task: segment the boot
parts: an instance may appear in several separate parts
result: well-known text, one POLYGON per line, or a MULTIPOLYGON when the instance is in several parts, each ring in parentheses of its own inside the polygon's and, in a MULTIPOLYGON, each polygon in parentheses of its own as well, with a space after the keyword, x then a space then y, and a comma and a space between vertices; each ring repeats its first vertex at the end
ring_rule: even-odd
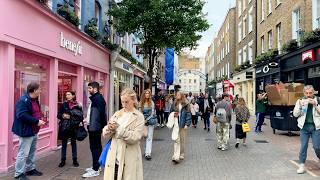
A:
POLYGON ((60 167, 60 168, 65 166, 65 160, 61 160, 60 164, 57 166, 60 167))
POLYGON ((77 158, 73 158, 73 166, 75 167, 79 167, 79 162, 78 164, 77 158))

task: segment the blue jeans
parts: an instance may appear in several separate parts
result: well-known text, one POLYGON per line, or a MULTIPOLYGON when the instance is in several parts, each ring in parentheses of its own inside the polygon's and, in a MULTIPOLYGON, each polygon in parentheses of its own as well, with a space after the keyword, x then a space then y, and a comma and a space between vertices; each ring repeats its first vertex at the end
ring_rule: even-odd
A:
POLYGON ((26 171, 27 172, 32 170, 35 169, 35 155, 37 143, 37 135, 30 137, 19 137, 19 148, 16 161, 15 170, 15 177, 16 177, 22 174, 26 171))
POLYGON ((256 113, 256 126, 255 131, 258 132, 256 131, 261 131, 261 128, 264 122, 264 120, 265 114, 263 113, 256 113))
POLYGON ((314 150, 318 158, 320 159, 320 130, 316 130, 314 124, 304 124, 304 127, 301 129, 300 134, 300 138, 301 146, 299 156, 299 160, 300 164, 304 164, 306 160, 307 156, 307 152, 309 139, 311 137, 314 150))
POLYGON ((206 129, 207 127, 209 130, 210 126, 210 113, 205 113, 203 117, 204 121, 204 125, 206 129))

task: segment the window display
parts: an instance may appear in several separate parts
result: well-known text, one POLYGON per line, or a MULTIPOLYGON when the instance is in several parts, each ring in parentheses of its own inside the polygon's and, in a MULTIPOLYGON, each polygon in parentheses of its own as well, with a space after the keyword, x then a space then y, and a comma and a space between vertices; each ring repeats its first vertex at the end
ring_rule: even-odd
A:
POLYGON ((39 99, 42 115, 42 119, 47 122, 46 125, 41 126, 41 129, 48 128, 49 126, 49 76, 50 70, 49 65, 49 61, 48 59, 31 54, 22 52, 21 50, 16 52, 15 75, 15 91, 14 102, 17 102, 21 96, 25 94, 27 89, 27 85, 32 82, 36 82, 40 84, 41 92, 39 99))

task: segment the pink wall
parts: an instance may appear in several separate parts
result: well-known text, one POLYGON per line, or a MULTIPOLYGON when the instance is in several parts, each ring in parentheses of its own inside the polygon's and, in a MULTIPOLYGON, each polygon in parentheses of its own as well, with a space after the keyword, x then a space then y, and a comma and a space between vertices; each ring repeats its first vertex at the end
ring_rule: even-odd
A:
MULTIPOLYGON (((76 85, 78 100, 83 98, 83 90, 84 68, 95 70, 97 81, 101 75, 105 75, 105 85, 109 86, 109 80, 110 52, 97 44, 81 32, 67 24, 62 20, 48 10, 39 5, 35 0, 16 0, 4 1, 0 0, 0 80, 1 84, 0 93, 3 95, 0 102, 0 125, 1 129, 0 134, 0 172, 9 170, 8 168, 13 167, 18 146, 18 140, 11 132, 14 110, 14 75, 16 56, 16 51, 27 54, 30 53, 44 57, 49 60, 49 67, 50 71, 49 80, 49 127, 39 132, 38 152, 44 153, 57 147, 57 121, 56 117, 57 111, 58 81, 58 66, 59 62, 67 62, 77 66, 77 80, 76 85), (82 55, 74 55, 74 53, 64 48, 60 47, 60 32, 63 32, 65 38, 73 42, 81 41, 82 49, 82 55)), ((104 91, 106 102, 108 99, 109 87, 105 87, 104 91)))

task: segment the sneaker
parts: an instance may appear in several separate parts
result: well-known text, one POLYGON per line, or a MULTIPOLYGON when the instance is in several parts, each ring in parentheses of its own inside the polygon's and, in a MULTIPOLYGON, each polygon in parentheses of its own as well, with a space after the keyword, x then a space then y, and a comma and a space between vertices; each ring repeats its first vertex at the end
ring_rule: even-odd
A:
POLYGON ((179 160, 172 159, 172 161, 175 165, 178 164, 179 164, 179 160))
POLYGON ((222 147, 221 149, 222 151, 226 151, 228 149, 226 147, 222 147))
POLYGON ((243 146, 246 147, 248 145, 245 143, 243 143, 243 146))
POLYGON ((180 160, 184 160, 184 156, 180 156, 179 158, 180 160))
MULTIPOLYGON (((91 168, 87 168, 86 167, 85 172, 94 171, 93 168, 94 167, 89 167, 91 168)), ((98 171, 100 172, 101 170, 101 166, 98 171)))
POLYGON ((89 171, 82 175, 83 178, 87 178, 99 176, 100 175, 100 171, 99 170, 97 171, 91 170, 93 171, 89 171))
POLYGON ((22 174, 16 177, 15 178, 15 179, 20 180, 29 180, 25 174, 22 174))
POLYGON ((78 163, 77 159, 73 159, 73 166, 75 167, 79 167, 79 161, 78 163))
POLYGON ((239 146, 239 142, 237 142, 235 146, 235 148, 238 148, 239 146))
POLYGON ((219 148, 221 151, 222 147, 223 146, 218 146, 218 150, 219 148))
POLYGON ((41 176, 44 174, 42 172, 38 171, 35 169, 32 170, 25 173, 27 174, 25 175, 30 176, 41 176))
POLYGON ((153 158, 149 155, 146 155, 145 158, 145 159, 149 161, 153 158))
POLYGON ((298 170, 297 169, 297 174, 301 174, 305 173, 305 168, 303 164, 300 164, 298 170))

